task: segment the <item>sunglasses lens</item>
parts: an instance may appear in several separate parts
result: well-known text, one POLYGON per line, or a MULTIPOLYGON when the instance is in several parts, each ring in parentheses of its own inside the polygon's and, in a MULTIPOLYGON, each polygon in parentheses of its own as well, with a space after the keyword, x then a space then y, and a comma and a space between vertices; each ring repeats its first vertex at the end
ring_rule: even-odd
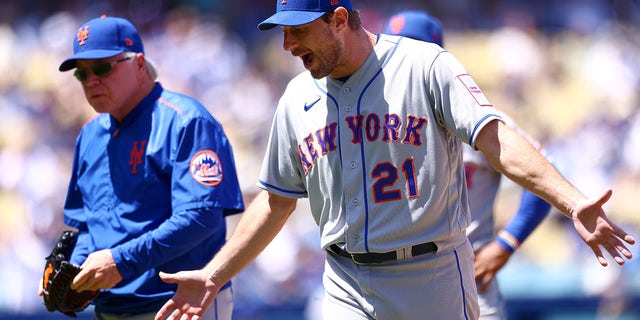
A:
POLYGON ((112 70, 112 63, 110 62, 97 62, 91 67, 92 71, 95 75, 100 77, 108 75, 112 70))
POLYGON ((88 76, 87 72, 88 72, 86 68, 77 68, 74 73, 74 75, 80 82, 84 82, 86 81, 88 76))
MULTIPOLYGON (((113 69, 113 65, 125 61, 132 59, 128 57, 123 59, 112 62, 107 62, 103 61, 101 62, 97 62, 90 66, 91 72, 95 75, 99 77, 104 77, 111 73, 113 69)), ((87 68, 77 68, 73 75, 81 82, 85 82, 88 78, 88 72, 89 72, 87 68)))

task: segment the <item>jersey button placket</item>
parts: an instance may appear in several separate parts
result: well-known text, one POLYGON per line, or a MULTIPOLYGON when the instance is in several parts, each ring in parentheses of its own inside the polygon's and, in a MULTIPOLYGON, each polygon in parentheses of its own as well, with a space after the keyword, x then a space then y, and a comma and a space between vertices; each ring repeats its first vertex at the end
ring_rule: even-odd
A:
POLYGON ((363 189, 357 187, 362 182, 362 174, 359 160, 361 156, 360 147, 360 143, 354 143, 354 133, 345 119, 347 117, 353 117, 353 113, 357 110, 354 107, 356 97, 353 96, 351 87, 343 87, 339 89, 338 104, 344 107, 339 108, 339 112, 343 112, 342 118, 340 123, 342 132, 348 132, 348 134, 341 135, 341 146, 343 153, 342 164, 345 169, 343 172, 343 183, 346 214, 346 250, 353 252, 362 250, 363 234, 365 212, 363 210, 362 202, 364 198, 363 189))

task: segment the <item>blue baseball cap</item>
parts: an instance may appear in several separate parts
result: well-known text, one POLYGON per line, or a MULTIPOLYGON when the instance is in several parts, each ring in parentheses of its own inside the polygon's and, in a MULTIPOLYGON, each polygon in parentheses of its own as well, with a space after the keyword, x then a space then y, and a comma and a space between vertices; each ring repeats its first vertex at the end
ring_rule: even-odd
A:
POLYGON ((76 61, 80 59, 102 59, 118 55, 126 51, 144 53, 144 48, 141 38, 133 24, 127 20, 122 18, 102 16, 91 20, 81 26, 74 37, 73 44, 73 51, 74 55, 64 60, 59 67, 59 71, 67 71, 76 67, 76 61))
POLYGON ((441 23, 437 19, 423 11, 416 11, 409 10, 405 11, 402 11, 390 17, 390 18, 386 25, 384 33, 388 34, 405 36, 410 38, 435 43, 443 47, 443 36, 441 23))
POLYGON ((263 30, 267 30, 279 25, 286 26, 295 26, 309 23, 319 18, 327 12, 332 12, 339 7, 343 7, 348 10, 352 10, 351 0, 276 0, 277 6, 276 13, 258 25, 258 29, 263 30))

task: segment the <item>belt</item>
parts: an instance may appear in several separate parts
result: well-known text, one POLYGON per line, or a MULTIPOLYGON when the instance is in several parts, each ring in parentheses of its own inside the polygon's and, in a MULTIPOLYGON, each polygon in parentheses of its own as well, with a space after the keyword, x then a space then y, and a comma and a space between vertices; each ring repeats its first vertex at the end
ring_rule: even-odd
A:
MULTIPOLYGON (((398 258, 398 251, 393 251, 381 253, 372 252, 370 253, 358 253, 352 254, 342 249, 337 244, 332 244, 327 250, 339 256, 350 258, 357 264, 377 264, 392 261, 400 261, 409 259, 416 256, 437 251, 437 246, 433 241, 412 246, 410 252, 410 256, 404 255, 398 258)), ((400 252, 405 251, 401 249, 400 252)))

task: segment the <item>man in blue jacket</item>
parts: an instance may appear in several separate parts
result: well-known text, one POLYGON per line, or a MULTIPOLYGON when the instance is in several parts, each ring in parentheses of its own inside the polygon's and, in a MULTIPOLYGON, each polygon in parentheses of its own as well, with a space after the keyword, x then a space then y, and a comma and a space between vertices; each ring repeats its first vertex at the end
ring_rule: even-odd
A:
MULTIPOLYGON (((190 97, 166 90, 156 81, 157 71, 145 56, 142 41, 135 27, 125 19, 105 16, 85 22, 78 30, 73 40, 73 55, 61 63, 59 71, 75 70, 74 75, 82 86, 87 100, 98 114, 83 127, 76 141, 73 169, 64 208, 64 223, 79 230, 78 241, 71 258, 72 263, 81 266, 82 270, 74 279, 72 288, 78 291, 101 290, 95 301, 95 319, 152 319, 161 306, 175 294, 176 285, 163 282, 157 273, 203 267, 226 241, 225 216, 244 211, 244 206, 235 166, 232 148, 222 127, 201 103, 190 97)), ((231 319, 233 305, 229 283, 203 319, 231 319)))

